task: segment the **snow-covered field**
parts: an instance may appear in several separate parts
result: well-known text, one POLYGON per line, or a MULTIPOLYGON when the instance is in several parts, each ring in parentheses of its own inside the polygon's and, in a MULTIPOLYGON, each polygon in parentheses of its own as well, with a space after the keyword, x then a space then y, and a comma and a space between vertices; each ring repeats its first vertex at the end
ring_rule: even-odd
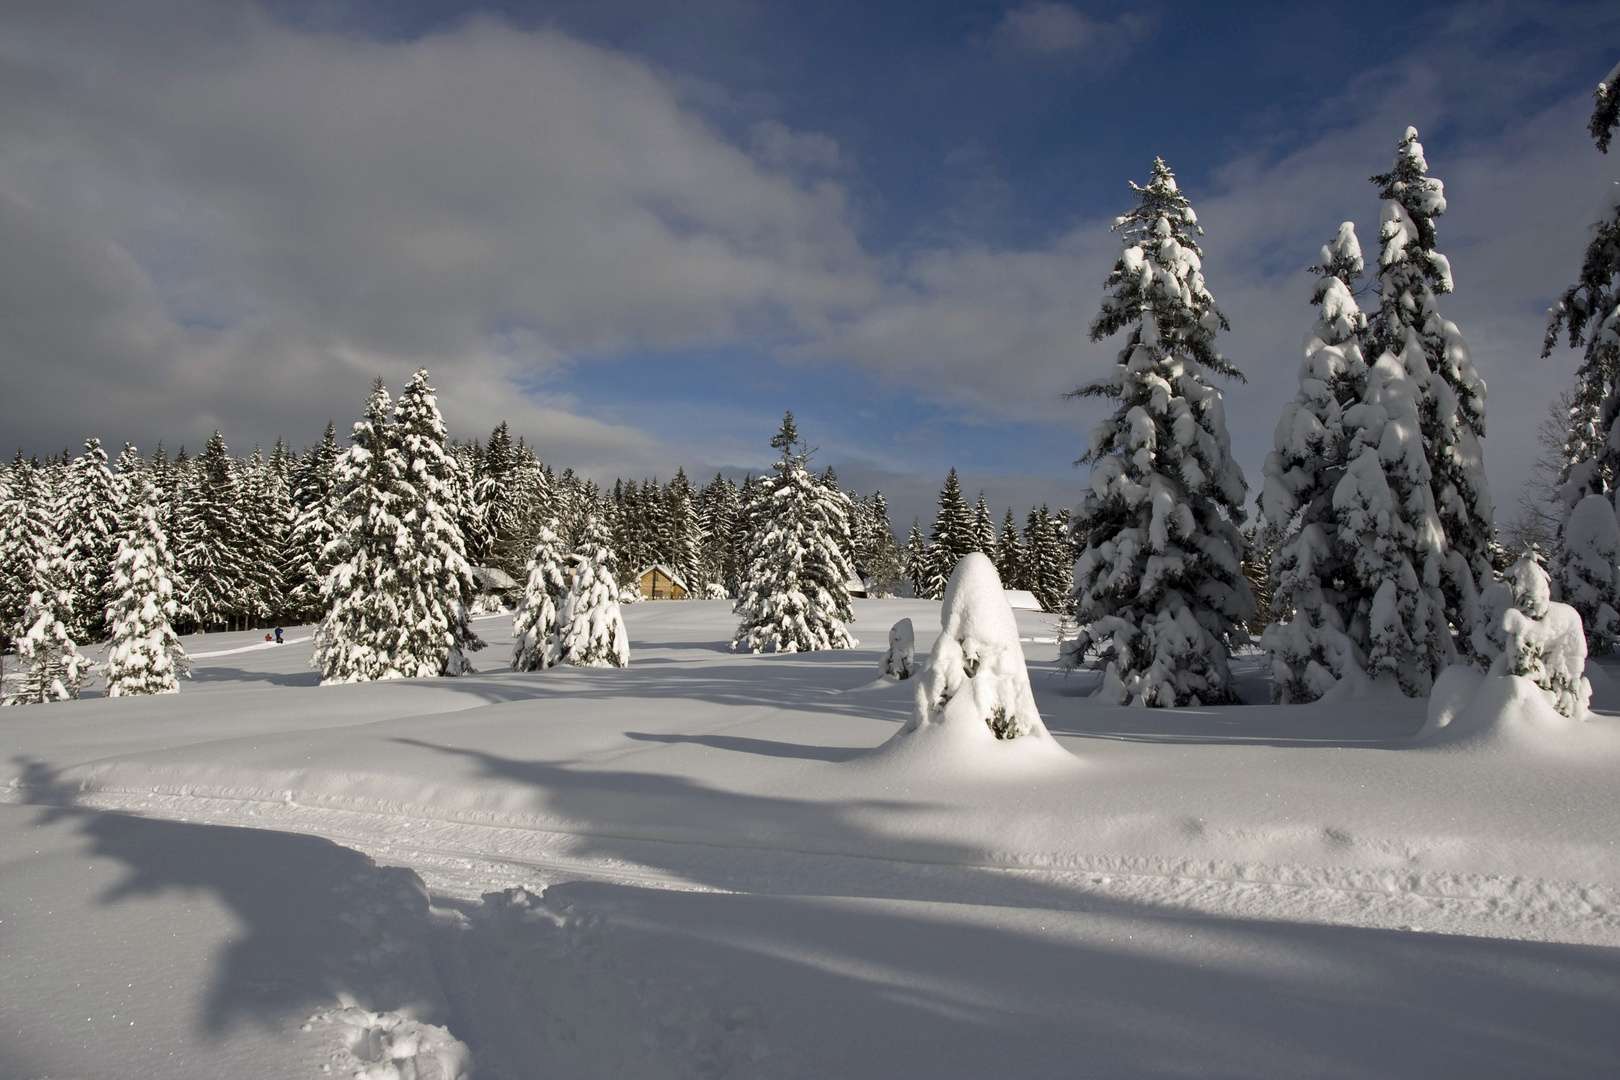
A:
MULTIPOLYGON (((0 1077, 492 1077, 1180 1077, 1600 1077, 1620 1072, 1620 721, 1606 716, 1554 736, 1413 742, 1425 701, 1133 711, 1085 700, 1095 678, 1056 675, 1051 617, 1019 612, 1037 704, 1071 761, 974 763, 881 747, 909 716, 912 686, 876 678, 890 623, 911 616, 921 660, 938 630, 937 602, 856 601, 858 650, 780 657, 731 655, 729 604, 708 601, 630 606, 631 668, 505 674, 510 618, 481 619, 483 674, 463 678, 318 688, 304 628, 278 648, 249 633, 188 639, 197 669, 179 697, 84 700, 0 711, 0 1077)), ((1612 679, 1597 671, 1596 708, 1620 706, 1612 679)), ((1239 670, 1251 701, 1267 696, 1253 665, 1239 670)))

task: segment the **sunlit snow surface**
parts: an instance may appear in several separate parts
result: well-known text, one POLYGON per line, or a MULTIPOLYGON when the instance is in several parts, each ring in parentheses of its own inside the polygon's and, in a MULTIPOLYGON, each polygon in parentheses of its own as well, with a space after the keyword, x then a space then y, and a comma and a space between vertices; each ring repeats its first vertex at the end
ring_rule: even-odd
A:
MULTIPOLYGON (((855 601, 861 650, 786 656, 733 655, 729 606, 710 601, 627 606, 632 666, 318 688, 301 628, 279 649, 248 633, 188 639, 196 674, 177 697, 89 700, 0 711, 0 948, 0 1077, 490 1077, 1599 1076, 1620 1073, 1620 722, 1605 716, 1545 737, 1413 740, 1427 703, 1387 698, 1328 706, 1133 710, 1088 701, 1094 677, 1057 675, 1051 618, 1018 612, 1037 708, 1074 767, 973 768, 957 757, 873 754, 910 716, 913 684, 878 677, 888 626, 911 617, 920 658, 934 646, 940 606, 918 601, 855 601)), ((479 621, 489 669, 510 655, 509 618, 479 621)), ((1612 678, 1597 673, 1595 707, 1620 705, 1612 678)), ((1241 680, 1252 701, 1267 693, 1251 661, 1241 680)))

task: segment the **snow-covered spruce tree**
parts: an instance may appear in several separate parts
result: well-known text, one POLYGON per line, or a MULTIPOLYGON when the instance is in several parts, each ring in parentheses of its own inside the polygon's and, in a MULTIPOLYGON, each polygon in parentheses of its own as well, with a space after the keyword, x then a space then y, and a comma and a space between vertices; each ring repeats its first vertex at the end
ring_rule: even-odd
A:
POLYGON ((702 552, 705 581, 722 585, 727 595, 732 595, 738 576, 738 546, 735 539, 739 507, 737 486, 719 473, 700 492, 697 505, 698 520, 703 539, 702 552))
POLYGON ((1261 510, 1264 527, 1258 543, 1273 546, 1271 573, 1273 622, 1265 629, 1261 642, 1270 655, 1275 702, 1314 701, 1346 674, 1348 663, 1360 671, 1366 657, 1348 632, 1364 596, 1351 571, 1355 553, 1340 542, 1333 495, 1345 473, 1349 444, 1342 413, 1359 399, 1366 385, 1367 367, 1358 341, 1368 325, 1354 298, 1352 289, 1365 268, 1352 222, 1344 222, 1333 241, 1323 247, 1312 297, 1318 317, 1306 340, 1295 399, 1285 407, 1274 436, 1274 449, 1265 460, 1261 510))
POLYGON ((1504 579, 1487 586, 1481 599, 1482 619, 1474 631, 1474 652, 1490 662, 1489 674, 1526 677, 1547 693, 1558 713, 1574 718, 1584 718, 1592 690, 1584 675, 1587 649, 1579 615, 1568 605, 1551 601, 1549 577, 1532 552, 1527 552, 1504 574, 1504 579))
MULTIPOLYGON (((1612 504, 1620 480, 1620 372, 1620 183, 1611 186, 1602 214, 1592 227, 1579 278, 1550 310, 1542 357, 1549 356, 1564 332, 1571 348, 1585 347, 1576 375, 1561 476, 1564 513, 1562 540, 1553 560, 1562 589, 1573 565, 1583 565, 1582 575, 1592 575, 1595 511, 1588 506, 1579 530, 1580 551, 1570 550, 1574 514, 1590 495, 1600 495, 1612 504)), ((1613 72, 1598 88, 1590 128, 1600 150, 1606 154, 1620 104, 1613 72)), ((1605 652, 1614 644, 1614 631, 1589 621, 1598 613, 1594 603, 1605 603, 1588 586, 1563 595, 1587 620, 1588 647, 1595 652, 1605 652)))
POLYGON ((240 600, 241 615, 249 626, 263 626, 278 618, 282 611, 286 589, 283 563, 291 510, 282 476, 265 458, 260 447, 255 446, 251 458, 237 468, 241 532, 236 544, 243 557, 243 590, 240 600))
POLYGON ((367 681, 406 677, 407 671, 395 659, 403 650, 402 580, 398 567, 397 542, 406 529, 401 516, 413 507, 415 494, 407 491, 405 470, 391 414, 391 400, 380 378, 375 383, 362 420, 356 422, 350 436, 351 446, 339 456, 335 467, 336 519, 339 530, 323 557, 332 564, 321 590, 327 610, 315 633, 314 666, 322 672, 322 684, 367 681))
POLYGON ((926 598, 924 584, 929 574, 930 558, 926 543, 921 532, 919 519, 914 519, 903 554, 903 569, 905 577, 912 584, 913 596, 920 598, 926 598))
POLYGON ((70 572, 73 618, 68 630, 76 642, 100 641, 105 633, 104 614, 111 597, 109 581, 120 532, 119 519, 121 508, 117 483, 98 438, 86 439, 84 452, 69 463, 58 528, 70 572))
POLYGON ((771 445, 782 453, 771 474, 760 479, 751 518, 754 528, 748 544, 748 568, 736 608, 741 618, 732 643, 732 650, 791 652, 849 648, 858 644, 843 625, 854 618, 846 585, 854 573, 842 551, 847 545, 848 526, 843 495, 829 490, 806 469, 810 451, 801 443, 790 411, 771 445))
POLYGON ((178 541, 175 554, 184 590, 179 602, 201 629, 220 629, 233 625, 244 613, 244 599, 249 590, 249 574, 243 543, 244 527, 241 498, 235 467, 219 431, 215 431, 189 473, 177 507, 178 541))
POLYGON ((965 554, 978 549, 979 542, 973 514, 962 493, 956 470, 952 467, 939 495, 939 510, 931 530, 929 551, 931 558, 928 574, 923 583, 927 598, 940 599, 957 564, 965 554))
POLYGON ((1391 172, 1372 177, 1385 204, 1381 219, 1378 287, 1380 302, 1369 333, 1373 356, 1389 353, 1405 362, 1418 396, 1435 506, 1445 539, 1441 584, 1448 619, 1463 650, 1471 649, 1471 633, 1478 616, 1478 589, 1495 577, 1490 555, 1495 537, 1494 512, 1479 442, 1485 431, 1485 384, 1478 374, 1456 324, 1439 315, 1435 296, 1453 291, 1449 261, 1436 250, 1435 219, 1447 210, 1441 181, 1427 175, 1427 164, 1415 128, 1405 129, 1391 172))
POLYGON ((984 493, 980 491, 973 511, 975 540, 975 549, 984 553, 995 563, 997 557, 996 536, 995 527, 991 518, 984 493))
POLYGON ((40 559, 57 543, 54 527, 54 508, 45 472, 40 466, 19 457, 8 471, 6 489, 0 505, 0 636, 0 643, 9 648, 31 623, 24 622, 36 585, 36 569, 40 559))
POLYGON ((110 634, 106 671, 108 697, 130 696, 178 692, 178 677, 187 673, 189 661, 171 623, 178 610, 172 587, 173 564, 159 519, 159 496, 150 482, 144 482, 131 495, 128 527, 119 542, 112 578, 113 599, 105 612, 110 634))
POLYGON ((709 579, 702 555, 703 535, 696 507, 694 490, 682 467, 678 469, 665 494, 665 522, 668 535, 664 547, 665 563, 684 581, 690 598, 700 598, 705 595, 709 579))
POLYGON ((626 667, 629 662, 628 638, 617 598, 619 590, 614 555, 607 529, 599 517, 591 513, 584 521, 579 545, 571 557, 567 591, 561 602, 558 615, 557 662, 573 666, 594 667, 626 667))
POLYGON ((396 548, 396 562, 404 617, 402 647, 395 660, 408 676, 459 675, 473 670, 467 654, 485 646, 469 624, 469 605, 477 592, 459 528, 460 502, 465 485, 458 463, 449 451, 447 432, 425 369, 417 370, 396 401, 394 414, 408 504, 402 508, 400 541, 396 548))
POLYGON ((1344 569, 1344 603, 1348 614, 1347 635, 1356 647, 1329 658, 1328 671, 1306 676, 1319 694, 1336 679, 1358 683, 1362 674, 1373 678, 1394 677, 1407 697, 1428 695, 1435 677, 1456 655, 1441 588, 1446 539, 1436 509, 1422 429, 1422 397, 1413 370, 1422 371, 1422 359, 1384 352, 1369 369, 1358 399, 1341 413, 1347 443, 1345 472, 1333 492, 1336 549, 1348 556, 1344 569))
POLYGON ((528 560, 525 590, 514 615, 514 642, 512 671, 532 671, 554 666, 559 660, 559 616, 560 606, 568 590, 568 555, 553 527, 544 525, 528 560))
POLYGON ((1608 653, 1620 640, 1620 528, 1613 505, 1603 494, 1588 494, 1576 504, 1564 524, 1559 547, 1555 555, 1554 571, 1560 598, 1579 613, 1584 627, 1589 651, 1595 654, 1608 653))
POLYGON ((1026 522, 1023 561, 1024 586, 1041 602, 1043 612, 1058 613, 1070 606, 1075 555, 1066 542, 1063 527, 1046 505, 1031 509, 1026 522))
POLYGON ((954 571, 943 598, 940 633, 915 692, 912 717, 901 731, 903 735, 935 726, 966 725, 980 733, 986 729, 999 741, 1047 734, 1033 699, 1017 625, 992 561, 980 551, 965 555, 954 571))
POLYGON ((20 675, 5 703, 14 705, 77 699, 83 681, 93 667, 90 660, 79 653, 69 630, 73 616, 72 593, 72 570, 61 545, 52 540, 37 559, 31 576, 33 588, 21 621, 15 632, 15 647, 20 675))
POLYGON ((323 612, 322 587, 331 566, 328 554, 339 527, 336 517, 337 491, 337 462, 342 452, 337 446, 334 425, 329 421, 321 442, 307 452, 294 470, 290 491, 293 519, 287 543, 284 572, 288 592, 286 602, 290 618, 300 621, 317 621, 323 612))
POLYGON ((1129 335, 1110 374, 1073 392, 1117 400, 1116 411, 1094 430, 1084 460, 1092 464, 1089 489, 1074 514, 1073 525, 1088 543, 1075 564, 1073 592, 1082 629, 1066 654, 1071 664, 1093 652, 1106 673, 1100 694, 1118 701, 1164 706, 1235 701, 1227 656, 1255 607, 1241 568, 1245 481, 1231 454, 1221 395, 1210 383, 1205 372, 1241 379, 1239 371, 1216 350, 1215 334, 1228 326, 1203 281, 1196 215, 1164 162, 1156 159, 1148 185, 1132 185, 1139 204, 1114 224, 1125 245, 1107 281, 1108 292, 1089 335, 1095 342, 1126 329, 1129 335))
POLYGON ((1007 507, 996 544, 996 568, 1006 589, 1026 589, 1023 568, 1025 550, 1020 538, 1011 507, 1007 507))

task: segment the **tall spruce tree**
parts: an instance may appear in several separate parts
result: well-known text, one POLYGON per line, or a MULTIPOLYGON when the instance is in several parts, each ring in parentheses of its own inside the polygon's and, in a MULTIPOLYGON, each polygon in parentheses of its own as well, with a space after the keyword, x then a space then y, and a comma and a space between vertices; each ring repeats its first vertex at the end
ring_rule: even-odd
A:
POLYGON ((332 543, 338 536, 337 509, 337 462, 342 452, 337 445, 334 425, 329 421, 321 442, 307 452, 294 470, 290 495, 293 518, 288 538, 284 576, 287 583, 287 606, 291 617, 300 621, 318 621, 324 610, 322 595, 323 584, 332 566, 332 543))
POLYGON ((397 539, 405 529, 402 517, 413 508, 414 494, 407 491, 406 471, 391 414, 392 400, 378 377, 361 420, 355 423, 350 436, 351 446, 338 457, 335 470, 338 533, 327 550, 331 565, 321 592, 328 609, 315 633, 314 666, 321 671, 323 684, 401 678, 414 673, 401 658, 407 629, 399 601, 405 585, 398 568, 397 539))
POLYGON ((849 648, 857 644, 843 625, 854 618, 846 585, 854 573, 842 551, 847 545, 848 525, 843 496, 822 484, 807 468, 809 451, 800 440, 791 411, 771 444, 781 455, 769 476, 762 477, 749 515, 753 528, 748 547, 748 568, 736 609, 742 618, 731 645, 734 650, 788 652, 849 648))
POLYGON ((1011 507, 1007 507, 996 546, 996 569, 1006 589, 1028 589, 1023 568, 1025 553, 1011 507))
POLYGON ((956 470, 952 467, 939 495, 939 509, 929 536, 931 561, 924 584, 925 595, 932 600, 941 598, 957 563, 965 554, 978 549, 979 540, 972 511, 964 499, 956 470))
POLYGON ((524 593, 514 615, 514 646, 511 666, 513 671, 534 671, 553 666, 559 662, 561 650, 559 617, 563 601, 568 591, 568 554, 554 529, 544 525, 529 558, 524 593))
POLYGON ((1072 661, 1094 652, 1106 672, 1101 694, 1115 700, 1162 706, 1235 701, 1228 657, 1255 605, 1241 569, 1245 481, 1231 454, 1221 394, 1208 382, 1207 372, 1241 379, 1241 373, 1216 350, 1216 332, 1228 328, 1203 280, 1197 218, 1164 161, 1156 160, 1147 186, 1131 185, 1139 204, 1114 224, 1125 245, 1105 285, 1109 290, 1089 334, 1095 342, 1127 329, 1126 342, 1108 376, 1075 390, 1075 396, 1110 398, 1118 403, 1114 414, 1095 428, 1084 460, 1092 465, 1090 485, 1073 518, 1088 544, 1073 568, 1080 634, 1068 655, 1072 661))
POLYGON ((719 473, 701 490, 698 508, 699 521, 703 537, 703 559, 706 581, 721 585, 726 595, 734 595, 738 581, 740 560, 737 523, 739 519, 740 502, 736 485, 719 473))
POLYGON ((395 424, 409 503, 402 514, 401 550, 396 555, 404 609, 410 612, 401 659, 410 675, 459 675, 473 670, 467 654, 485 646, 470 625, 469 607, 477 589, 465 553, 459 522, 465 481, 448 444, 447 431, 425 369, 419 369, 408 382, 395 405, 395 424))
POLYGON ((130 496, 129 523, 118 545, 112 580, 113 599, 105 613, 110 632, 106 670, 108 697, 145 695, 178 692, 178 678, 187 673, 189 661, 171 623, 178 611, 171 580, 173 564, 159 519, 159 495, 150 481, 143 480, 130 496))
POLYGON ((186 474, 177 509, 180 540, 176 553, 179 575, 183 583, 182 608, 201 629, 222 629, 233 625, 244 613, 248 574, 245 554, 241 542, 244 530, 241 499, 234 465, 220 432, 215 431, 192 468, 182 467, 186 474))
MULTIPOLYGON (((1547 358, 1565 333, 1570 348, 1585 348, 1577 372, 1560 477, 1564 506, 1558 546, 1551 561, 1564 599, 1581 613, 1591 652, 1609 652, 1620 630, 1602 609, 1614 612, 1620 601, 1620 556, 1612 551, 1611 525, 1602 521, 1588 497, 1599 496, 1613 511, 1615 490, 1620 487, 1620 349, 1620 183, 1612 186, 1598 220, 1593 225, 1578 279, 1548 312, 1548 325, 1541 356, 1547 358)), ((1616 68, 1598 87, 1589 129, 1600 152, 1607 153, 1620 108, 1616 68)))
POLYGON ((1265 525, 1260 544, 1273 546, 1271 569, 1273 623, 1264 631, 1262 643, 1270 654, 1274 701, 1292 702, 1314 701, 1351 669, 1365 665, 1365 626, 1371 598, 1381 580, 1363 583, 1355 574, 1355 552, 1344 543, 1353 533, 1341 537, 1334 495, 1346 471, 1351 444, 1343 416, 1365 393, 1368 369, 1359 344, 1368 324, 1353 296, 1355 284, 1365 268, 1352 222, 1345 222, 1322 252, 1312 299, 1318 317, 1307 339, 1295 399, 1286 406, 1274 436, 1274 449, 1265 462, 1261 509, 1265 525))
POLYGON ((990 515, 984 493, 980 491, 973 512, 973 521, 975 540, 975 549, 987 555, 994 564, 997 555, 995 526, 990 515))
POLYGON ((1400 359, 1410 373, 1417 393, 1436 512, 1445 538, 1441 586, 1445 599, 1445 615, 1463 652, 1472 652, 1471 635, 1479 617, 1478 593, 1495 576, 1490 558, 1495 536, 1494 513, 1479 442, 1485 430, 1485 384, 1477 373, 1457 325, 1439 314, 1435 296, 1453 291, 1450 262, 1436 250, 1435 219, 1447 210, 1442 183, 1430 175, 1416 128, 1405 129, 1391 171, 1371 178, 1385 204, 1380 226, 1379 307, 1369 329, 1374 355, 1390 354, 1400 359))
POLYGON ((596 667, 626 667, 629 662, 628 637, 617 598, 619 589, 614 554, 606 527, 596 515, 589 513, 582 524, 580 541, 570 560, 568 587, 558 609, 557 662, 573 666, 596 667))
POLYGON ((67 486, 58 525, 68 566, 72 604, 72 620, 67 630, 80 643, 98 642, 106 636, 105 611, 111 599, 110 580, 121 529, 119 519, 122 511, 117 482, 98 439, 93 437, 86 440, 83 453, 70 462, 66 475, 67 486))
POLYGON ((931 557, 925 540, 921 532, 919 519, 914 518, 904 551, 903 569, 906 577, 912 585, 913 595, 918 598, 927 598, 926 586, 931 574, 931 557))

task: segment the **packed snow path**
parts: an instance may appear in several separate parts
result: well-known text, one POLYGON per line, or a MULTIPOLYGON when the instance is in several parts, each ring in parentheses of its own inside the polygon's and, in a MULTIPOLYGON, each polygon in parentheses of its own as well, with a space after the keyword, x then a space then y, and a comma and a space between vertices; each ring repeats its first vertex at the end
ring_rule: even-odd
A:
MULTIPOLYGON (((475 1076, 1099 1075, 1593 1076, 1620 1064, 1620 874, 1613 721, 1592 724, 1592 743, 1567 756, 1516 759, 1412 748, 1423 703, 1157 711, 1100 708, 1081 698, 1088 681, 1051 674, 1050 620, 1020 612, 1039 708, 1077 765, 1055 776, 937 775, 870 751, 906 719, 912 686, 876 680, 885 627, 911 616, 924 654, 938 627, 937 603, 858 602, 860 651, 776 657, 730 655, 731 617, 721 602, 649 603, 627 607, 633 665, 625 671, 559 671, 319 689, 304 645, 262 648, 251 633, 194 639, 196 677, 177 698, 84 701, 0 712, 12 807, 0 807, 0 1075, 310 1076, 324 1066, 363 1075, 455 1075, 471 1047, 475 1076)), ((502 619, 481 621, 487 667, 509 654, 502 619)))

